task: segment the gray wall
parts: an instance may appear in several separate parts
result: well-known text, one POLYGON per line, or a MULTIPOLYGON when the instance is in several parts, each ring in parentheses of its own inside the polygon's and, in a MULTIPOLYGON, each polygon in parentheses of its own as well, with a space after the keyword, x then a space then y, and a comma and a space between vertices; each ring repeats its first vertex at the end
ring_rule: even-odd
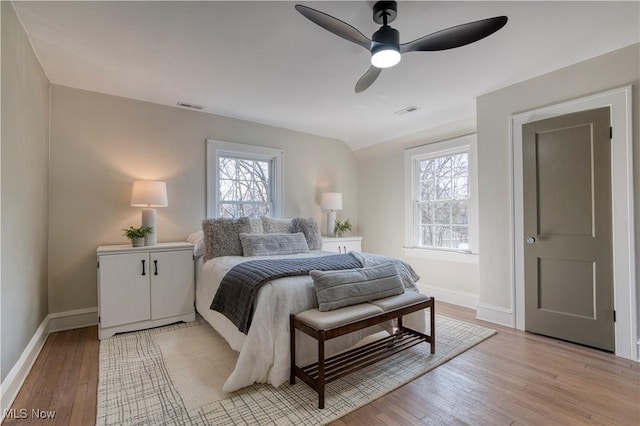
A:
POLYGON ((52 84, 51 112, 49 283, 49 311, 53 313, 97 306, 95 248, 102 244, 127 244, 120 229, 140 223, 140 209, 129 205, 132 181, 139 179, 154 179, 167 181, 169 207, 158 209, 158 241, 179 241, 200 227, 201 220, 205 217, 205 139, 210 138, 224 141, 284 148, 284 217, 313 216, 323 225, 325 216, 319 206, 320 193, 327 191, 343 192, 344 208, 338 217, 351 218, 357 228, 356 162, 353 154, 343 142, 265 125, 59 86, 52 84))
MULTIPOLYGON (((509 121, 511 114, 522 112, 627 85, 633 83, 633 100, 632 98, 635 202, 636 255, 640 254, 640 225, 639 214, 640 174, 637 169, 640 162, 640 146, 638 133, 640 104, 638 95, 640 71, 640 43, 501 89, 477 98, 478 154, 479 167, 480 255, 480 303, 512 310, 513 270, 512 266, 513 246, 511 207, 512 203, 511 188, 509 121)), ((640 264, 636 257, 636 265, 640 264)))
POLYGON ((49 105, 49 82, 38 61, 10 2, 2 1, 1 6, 1 94, 1 205, 1 237, 0 257, 2 264, 0 276, 1 298, 1 381, 7 374, 17 361, 38 327, 47 315, 47 271, 48 197, 49 105))

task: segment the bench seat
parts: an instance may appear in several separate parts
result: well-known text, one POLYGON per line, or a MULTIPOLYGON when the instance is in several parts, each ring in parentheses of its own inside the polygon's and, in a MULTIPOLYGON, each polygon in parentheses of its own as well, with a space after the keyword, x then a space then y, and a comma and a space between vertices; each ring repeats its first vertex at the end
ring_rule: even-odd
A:
POLYGON ((307 310, 296 315, 290 314, 290 352, 291 360, 290 383, 294 384, 297 376, 318 392, 320 410, 324 407, 325 384, 330 382, 388 357, 422 342, 430 343, 431 353, 435 353, 435 299, 413 291, 405 291, 403 294, 323 312, 316 309, 307 310), (397 329, 393 334, 365 345, 357 347, 325 359, 324 352, 324 341, 394 319, 397 319, 397 329), (316 339, 318 343, 318 362, 302 367, 297 367, 295 359, 295 333, 296 329, 316 339), (430 333, 426 334, 404 327, 402 320, 402 316, 426 309, 430 309, 430 333))

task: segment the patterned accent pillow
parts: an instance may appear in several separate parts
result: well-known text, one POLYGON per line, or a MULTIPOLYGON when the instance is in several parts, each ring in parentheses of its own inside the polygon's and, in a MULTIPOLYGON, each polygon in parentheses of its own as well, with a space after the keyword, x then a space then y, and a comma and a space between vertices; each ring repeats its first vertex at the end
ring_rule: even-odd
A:
POLYGON ((322 271, 314 270, 310 271, 319 305, 319 311, 325 312, 343 307, 397 295, 404 293, 404 288, 396 267, 393 263, 387 262, 376 266, 355 269, 328 271, 322 271))
POLYGON ((240 233, 251 233, 250 219, 246 217, 232 219, 228 218, 207 219, 203 220, 202 225, 205 241, 205 248, 204 261, 217 257, 226 256, 242 256, 243 254, 241 242, 239 236, 240 233))
POLYGON ((262 222, 263 221, 259 218, 250 218, 249 221, 250 221, 251 233, 254 234, 263 234, 264 232, 262 222))
POLYGON ((309 251, 306 239, 303 233, 281 233, 259 234, 252 234, 240 233, 239 235, 243 250, 244 257, 255 256, 288 255, 290 254, 305 253, 309 251))
POLYGON ((265 234, 270 233, 290 233, 291 219, 280 219, 263 216, 261 218, 262 221, 263 231, 265 234))
POLYGON ((311 218, 295 218, 291 220, 291 225, 290 232, 294 233, 297 232, 302 232, 305 236, 308 246, 310 250, 322 250, 322 240, 318 225, 315 219, 310 217, 311 218))

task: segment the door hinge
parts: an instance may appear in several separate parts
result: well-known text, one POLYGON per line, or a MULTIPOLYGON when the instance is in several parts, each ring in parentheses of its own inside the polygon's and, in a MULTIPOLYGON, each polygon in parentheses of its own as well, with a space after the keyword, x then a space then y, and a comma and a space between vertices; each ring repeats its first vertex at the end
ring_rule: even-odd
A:
POLYGON ((98 261, 97 263, 97 269, 98 267, 98 270, 100 265, 98 261))
POLYGON ((613 314, 613 322, 616 322, 616 312, 614 309, 613 314))
POLYGON ((612 139, 612 127, 610 127, 610 139, 612 139))
POLYGON ((98 320, 99 324, 101 322, 101 318, 99 315, 98 320))

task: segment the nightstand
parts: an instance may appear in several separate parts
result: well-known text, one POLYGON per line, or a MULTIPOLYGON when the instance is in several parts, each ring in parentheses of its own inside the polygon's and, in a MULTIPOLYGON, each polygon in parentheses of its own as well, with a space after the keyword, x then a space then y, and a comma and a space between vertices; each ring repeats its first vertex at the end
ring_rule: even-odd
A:
POLYGON ((342 253, 347 253, 350 251, 355 251, 360 252, 361 250, 362 237, 353 236, 355 237, 322 237, 322 250, 327 251, 342 253))
POLYGON ((181 242, 161 243, 153 246, 135 247, 128 245, 113 245, 97 247, 98 275, 99 340, 108 338, 119 332, 125 332, 160 326, 181 321, 187 322, 195 320, 193 244, 181 242))

